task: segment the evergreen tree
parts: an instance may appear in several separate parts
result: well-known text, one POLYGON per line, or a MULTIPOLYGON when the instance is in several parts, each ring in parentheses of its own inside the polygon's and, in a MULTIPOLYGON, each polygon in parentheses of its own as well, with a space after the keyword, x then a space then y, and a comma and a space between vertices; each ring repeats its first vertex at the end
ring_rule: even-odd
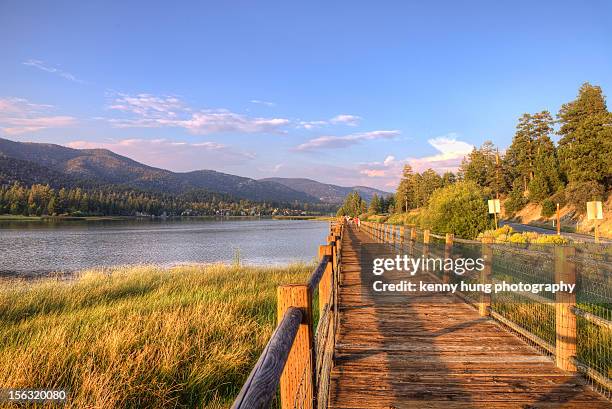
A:
POLYGON ((612 115, 607 110, 605 98, 600 87, 586 83, 581 86, 577 98, 573 101, 563 105, 557 115, 561 126, 558 133, 561 137, 559 141, 559 158, 563 169, 567 175, 568 183, 574 183, 595 182, 609 189, 612 183, 612 115))
POLYGON ((369 209, 367 210, 371 213, 376 214, 381 213, 380 199, 376 193, 374 193, 370 202, 369 209))
POLYGON ((474 148, 470 154, 463 160, 459 171, 461 175, 461 179, 467 181, 471 181, 482 187, 488 187, 492 189, 496 189, 496 149, 491 141, 485 141, 479 149, 474 148))

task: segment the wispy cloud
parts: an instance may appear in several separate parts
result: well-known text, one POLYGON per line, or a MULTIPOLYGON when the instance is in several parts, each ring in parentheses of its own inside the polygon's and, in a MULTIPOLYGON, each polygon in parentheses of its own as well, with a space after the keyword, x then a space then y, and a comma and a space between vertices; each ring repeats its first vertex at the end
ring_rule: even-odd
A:
POLYGON ((157 118, 176 117, 179 112, 188 111, 188 109, 176 96, 163 96, 159 97, 148 94, 140 94, 133 96, 125 94, 118 94, 114 99, 108 108, 111 109, 130 113, 147 118, 157 118))
POLYGON ((253 153, 240 151, 226 145, 210 141, 194 142, 177 141, 163 138, 157 139, 150 139, 133 138, 129 139, 111 140, 101 142, 80 140, 71 142, 66 145, 78 149, 107 149, 146 164, 176 171, 186 171, 224 167, 241 164, 256 157, 253 153))
POLYGON ((36 68, 40 70, 58 75, 63 78, 74 82, 82 84, 86 82, 78 78, 72 74, 59 68, 50 66, 46 64, 42 61, 34 59, 30 59, 22 63, 25 65, 36 68))
POLYGON ((393 139, 400 135, 400 131, 396 130, 380 130, 368 132, 357 133, 341 136, 323 136, 315 138, 297 146, 294 150, 301 151, 308 151, 324 149, 336 149, 358 144, 364 141, 382 139, 393 139))
POLYGON ((305 129, 310 130, 324 126, 329 125, 328 121, 325 121, 322 120, 318 121, 300 121, 297 126, 305 129))
POLYGON ((297 126, 305 129, 310 130, 330 125, 336 125, 340 124, 350 126, 358 126, 362 118, 360 116, 345 114, 341 114, 333 117, 333 118, 326 120, 302 121, 298 122, 297 126))
POLYGON ((282 128, 290 123, 290 119, 280 118, 270 118, 254 117, 233 112, 226 109, 208 109, 194 110, 188 106, 175 96, 156 96, 148 94, 139 94, 135 95, 117 94, 110 105, 109 109, 131 114, 129 118, 112 118, 108 121, 114 126, 120 128, 151 128, 174 127, 183 128, 194 134, 226 133, 230 132, 245 133, 282 132, 282 128))
POLYGON ((266 101, 254 99, 254 100, 249 101, 254 104, 262 105, 270 107, 276 106, 277 105, 273 102, 266 101))
POLYGON ((345 114, 340 114, 330 119, 330 122, 334 124, 344 124, 350 126, 356 126, 360 123, 361 117, 353 115, 345 114))
POLYGON ((53 110, 53 106, 49 105, 33 103, 23 98, 9 97, 4 98, 0 98, 0 129, 8 135, 16 135, 43 130, 49 128, 62 128, 71 126, 76 124, 76 118, 69 116, 59 116, 49 115, 49 111, 53 110))

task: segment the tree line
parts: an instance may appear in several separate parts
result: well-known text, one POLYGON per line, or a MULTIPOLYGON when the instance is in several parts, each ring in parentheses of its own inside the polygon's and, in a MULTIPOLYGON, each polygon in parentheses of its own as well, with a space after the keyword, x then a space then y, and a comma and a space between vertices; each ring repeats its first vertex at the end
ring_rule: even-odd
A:
POLYGON ((365 213, 369 213, 376 214, 392 212, 394 211, 395 203, 395 196, 391 194, 387 196, 380 196, 374 193, 369 204, 360 196, 358 192, 350 192, 347 196, 337 212, 338 217, 347 215, 351 217, 355 217, 365 213))
POLYGON ((27 186, 16 183, 11 185, 0 185, 0 214, 6 214, 30 216, 56 216, 60 215, 81 216, 105 216, 114 215, 125 216, 148 215, 184 215, 195 216, 218 215, 270 215, 283 210, 299 210, 314 213, 319 213, 331 210, 329 205, 289 203, 261 203, 235 199, 230 196, 201 190, 196 190, 179 195, 172 195, 111 187, 95 189, 69 188, 54 189, 47 185, 36 184, 27 186))
POLYGON ((571 202, 580 211, 584 211, 584 202, 592 200, 603 200, 612 187, 612 114, 608 111, 601 87, 585 83, 581 87, 575 100, 562 105, 555 119, 548 110, 534 113, 526 113, 519 118, 512 142, 504 154, 488 140, 480 147, 475 149, 465 158, 456 174, 450 172, 440 175, 430 169, 421 173, 413 172, 411 165, 406 165, 395 196, 395 212, 404 212, 426 205, 433 193, 437 190, 461 181, 472 182, 481 188, 485 197, 506 197, 505 208, 508 213, 516 212, 530 202, 541 204, 544 216, 551 216, 558 202, 561 206, 571 202), (554 143, 552 138, 555 133, 559 137, 558 144, 554 143))

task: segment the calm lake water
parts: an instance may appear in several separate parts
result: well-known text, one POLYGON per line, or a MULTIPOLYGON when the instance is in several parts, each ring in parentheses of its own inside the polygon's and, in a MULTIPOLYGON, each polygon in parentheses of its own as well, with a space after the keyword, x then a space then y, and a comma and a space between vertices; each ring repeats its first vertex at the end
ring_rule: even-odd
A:
POLYGON ((101 267, 131 264, 153 264, 168 265, 189 263, 232 262, 238 253, 242 263, 263 265, 270 264, 282 264, 297 261, 311 262, 316 257, 319 244, 323 244, 328 233, 328 222, 280 220, 200 220, 176 220, 78 221, 44 222, 18 221, 0 221, 0 275, 38 275, 56 271, 71 272, 93 267, 101 267))

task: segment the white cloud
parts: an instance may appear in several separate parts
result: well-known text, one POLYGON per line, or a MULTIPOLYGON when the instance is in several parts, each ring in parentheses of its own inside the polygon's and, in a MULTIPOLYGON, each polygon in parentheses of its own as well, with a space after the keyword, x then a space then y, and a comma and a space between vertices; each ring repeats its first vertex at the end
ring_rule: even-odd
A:
POLYGON ((387 166, 391 164, 395 161, 395 157, 391 155, 388 155, 385 159, 383 163, 387 166))
POLYGON ((298 123, 298 127, 301 127, 305 129, 310 130, 320 127, 328 125, 328 121, 301 121, 298 123))
POLYGON ((40 70, 58 75, 63 78, 74 82, 81 83, 85 83, 85 81, 79 79, 72 74, 61 69, 54 67, 48 66, 42 61, 34 59, 30 59, 22 63, 24 65, 34 67, 40 70))
POLYGON ((157 139, 150 139, 130 138, 132 139, 112 140, 104 142, 86 141, 74 141, 66 144, 70 147, 78 149, 107 149, 119 154, 149 165, 177 171, 188 171, 200 169, 216 169, 221 167, 241 164, 248 160, 254 159, 255 155, 251 153, 239 151, 225 145, 210 141, 194 142, 177 141, 163 138, 157 139))
POLYGON ((394 130, 388 131, 384 130, 375 131, 360 133, 356 133, 343 136, 323 136, 315 138, 297 146, 294 150, 303 151, 307 151, 323 149, 337 149, 357 144, 363 141, 381 139, 392 139, 400 135, 400 131, 394 130))
POLYGON ((112 102, 108 109, 120 111, 133 115, 127 118, 113 118, 108 120, 112 125, 119 128, 151 128, 174 127, 183 128, 194 134, 203 134, 232 132, 245 133, 282 132, 282 128, 290 123, 289 119, 279 118, 267 118, 247 116, 224 109, 193 110, 176 97, 172 96, 163 96, 159 97, 148 94, 138 94, 134 96, 119 93, 112 102))
POLYGON ((276 105, 274 102, 265 101, 261 100, 254 99, 254 100, 249 101, 254 104, 262 105, 270 107, 272 107, 276 105))
POLYGON ((435 148, 439 153, 433 155, 420 158, 410 158, 408 161, 415 171, 422 171, 431 168, 439 172, 452 171, 456 171, 460 164, 463 158, 473 150, 474 146, 471 144, 463 141, 457 140, 455 135, 451 134, 450 135, 434 138, 428 140, 429 144, 435 148))
POLYGON ((328 120, 302 121, 298 122, 298 126, 305 129, 310 130, 330 125, 336 125, 340 124, 350 126, 357 126, 361 120, 361 117, 354 115, 344 114, 340 114, 328 120))
POLYGON ((330 120, 331 123, 336 124, 344 124, 350 126, 356 126, 360 123, 361 117, 353 115, 345 114, 340 114, 331 119, 330 120))
POLYGON ((49 111, 54 107, 50 105, 32 103, 25 99, 13 97, 6 98, 0 98, 0 128, 5 133, 9 135, 17 135, 25 133, 38 131, 49 128, 59 128, 68 127, 76 124, 76 118, 69 116, 57 116, 49 115, 49 111))

